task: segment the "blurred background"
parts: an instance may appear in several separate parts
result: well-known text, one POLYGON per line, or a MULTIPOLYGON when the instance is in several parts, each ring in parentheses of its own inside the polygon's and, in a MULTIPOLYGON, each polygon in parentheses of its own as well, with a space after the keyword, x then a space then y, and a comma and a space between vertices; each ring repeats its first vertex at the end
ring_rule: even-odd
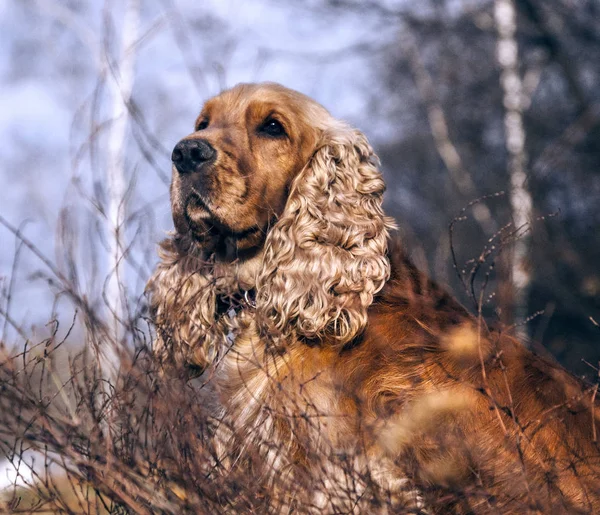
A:
POLYGON ((0 342, 11 349, 54 332, 76 344, 83 328, 70 325, 83 297, 90 310, 132 325, 144 314, 143 287, 157 260, 156 244, 172 226, 168 197, 171 148, 189 132, 204 100, 237 82, 276 81, 307 94, 367 134, 380 157, 388 188, 386 202, 417 265, 448 286, 473 312, 480 311, 490 323, 525 336, 531 347, 555 358, 575 373, 595 381, 600 353, 600 0, 295 0, 204 0, 0 0, 0 342))

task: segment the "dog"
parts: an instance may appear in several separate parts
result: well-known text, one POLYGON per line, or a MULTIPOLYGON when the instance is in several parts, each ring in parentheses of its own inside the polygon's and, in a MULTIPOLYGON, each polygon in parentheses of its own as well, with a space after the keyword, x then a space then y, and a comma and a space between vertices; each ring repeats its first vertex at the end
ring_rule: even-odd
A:
POLYGON ((600 510, 600 454, 596 438, 599 415, 594 388, 587 386, 555 364, 533 354, 509 334, 493 331, 411 263, 389 217, 381 210, 385 186, 372 148, 363 133, 332 117, 326 109, 303 94, 272 83, 238 85, 207 101, 196 121, 193 132, 178 142, 172 153, 173 173, 170 191, 174 231, 160 246, 160 262, 148 285, 151 310, 157 329, 156 355, 169 370, 187 370, 204 380, 199 397, 210 405, 221 456, 216 458, 225 474, 247 463, 251 454, 256 481, 266 481, 274 493, 273 512, 328 513, 424 512, 431 513, 594 513, 600 510))

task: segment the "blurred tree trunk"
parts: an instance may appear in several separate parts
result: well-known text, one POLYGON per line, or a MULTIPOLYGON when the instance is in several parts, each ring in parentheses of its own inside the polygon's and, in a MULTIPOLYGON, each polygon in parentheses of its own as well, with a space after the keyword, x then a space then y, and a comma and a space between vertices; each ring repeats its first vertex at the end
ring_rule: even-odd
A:
MULTIPOLYGON (((125 6, 119 49, 112 69, 107 57, 111 128, 108 135, 107 183, 108 197, 107 230, 108 240, 111 244, 108 264, 109 276, 106 293, 108 303, 114 323, 114 343, 118 344, 120 337, 120 327, 126 316, 125 295, 126 280, 122 264, 124 251, 123 240, 127 185, 125 167, 126 133, 130 118, 128 109, 135 75, 136 50, 135 45, 139 33, 140 0, 129 0, 125 6)), ((108 369, 113 368, 116 362, 115 349, 105 348, 103 368, 108 369)))
POLYGON ((505 141, 508 158, 508 169, 510 188, 509 196, 514 226, 515 239, 514 244, 510 246, 509 265, 510 280, 505 282, 504 290, 500 292, 502 305, 505 309, 503 316, 504 321, 515 324, 517 333, 524 337, 527 333, 525 324, 528 316, 528 297, 531 280, 531 272, 529 267, 530 245, 530 225, 532 217, 532 198, 528 188, 526 171, 527 159, 525 148, 525 132, 523 122, 522 93, 522 82, 518 68, 519 61, 516 37, 516 8, 513 0, 494 0, 494 18, 498 35, 497 46, 497 58, 501 71, 500 80, 503 93, 505 141))

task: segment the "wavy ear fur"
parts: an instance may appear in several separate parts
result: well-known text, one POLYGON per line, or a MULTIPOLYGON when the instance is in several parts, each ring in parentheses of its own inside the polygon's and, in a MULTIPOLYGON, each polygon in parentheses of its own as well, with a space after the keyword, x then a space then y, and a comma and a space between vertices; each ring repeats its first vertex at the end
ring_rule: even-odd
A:
POLYGON ((211 364, 222 351, 232 342, 228 340, 239 328, 239 320, 228 316, 216 317, 216 300, 218 294, 230 294, 240 289, 235 267, 228 267, 224 274, 213 262, 204 260, 190 252, 189 243, 176 235, 161 243, 159 252, 161 261, 146 288, 150 303, 149 307, 158 333, 154 351, 165 364, 172 363, 201 371, 211 364))
POLYGON ((336 122, 324 130, 320 144, 306 167, 293 182, 284 212, 267 235, 262 266, 257 278, 257 318, 267 329, 283 335, 293 334, 311 339, 333 341, 342 345, 361 333, 367 322, 367 309, 372 302, 374 294, 382 288, 390 273, 390 265, 386 254, 388 231, 394 223, 384 215, 381 205, 385 185, 376 164, 377 159, 365 136, 341 122, 336 122))

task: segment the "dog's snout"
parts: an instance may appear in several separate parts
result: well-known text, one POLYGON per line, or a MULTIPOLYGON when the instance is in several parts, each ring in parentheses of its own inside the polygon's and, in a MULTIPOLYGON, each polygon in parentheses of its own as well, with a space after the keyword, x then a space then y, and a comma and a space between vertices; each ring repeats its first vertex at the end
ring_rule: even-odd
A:
POLYGON ((174 147, 171 158, 174 165, 180 173, 188 173, 196 171, 200 169, 201 165, 214 161, 216 157, 216 150, 206 140, 200 139, 184 139, 174 147))

